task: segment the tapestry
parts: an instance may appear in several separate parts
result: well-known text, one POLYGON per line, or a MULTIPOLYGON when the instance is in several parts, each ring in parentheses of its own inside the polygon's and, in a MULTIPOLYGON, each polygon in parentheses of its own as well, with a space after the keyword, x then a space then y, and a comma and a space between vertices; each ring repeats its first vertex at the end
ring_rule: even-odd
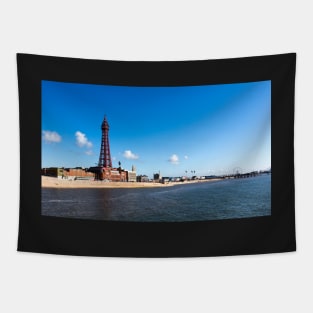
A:
POLYGON ((18 251, 71 255, 118 257, 195 257, 241 255, 296 251, 294 192, 294 96, 296 53, 275 55, 213 60, 178 61, 106 61, 22 54, 17 54, 20 125, 20 203, 18 251))

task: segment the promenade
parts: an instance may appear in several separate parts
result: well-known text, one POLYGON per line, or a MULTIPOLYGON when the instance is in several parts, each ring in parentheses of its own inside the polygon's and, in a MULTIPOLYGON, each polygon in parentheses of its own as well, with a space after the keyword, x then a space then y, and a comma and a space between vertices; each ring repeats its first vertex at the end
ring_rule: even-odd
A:
POLYGON ((71 180, 54 178, 54 177, 41 176, 42 186, 44 188, 150 188, 167 187, 185 184, 199 183, 217 181, 222 179, 198 180, 193 180, 181 182, 170 182, 165 184, 152 182, 111 182, 88 180, 71 180))

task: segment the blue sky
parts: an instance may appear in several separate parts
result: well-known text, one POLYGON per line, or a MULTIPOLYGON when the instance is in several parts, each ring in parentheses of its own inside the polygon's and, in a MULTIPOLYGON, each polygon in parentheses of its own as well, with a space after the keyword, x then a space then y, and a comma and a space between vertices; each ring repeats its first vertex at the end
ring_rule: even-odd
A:
POLYGON ((94 166, 98 163, 101 141, 101 124, 105 114, 110 125, 109 138, 113 166, 117 167, 119 160, 125 169, 131 169, 132 164, 136 166, 138 174, 145 174, 150 177, 159 170, 163 176, 176 176, 191 175, 191 171, 195 171, 197 175, 208 175, 230 173, 238 166, 243 172, 271 168, 271 81, 245 83, 178 87, 144 87, 96 85, 42 81, 42 167, 74 167, 78 166, 87 167, 94 166))

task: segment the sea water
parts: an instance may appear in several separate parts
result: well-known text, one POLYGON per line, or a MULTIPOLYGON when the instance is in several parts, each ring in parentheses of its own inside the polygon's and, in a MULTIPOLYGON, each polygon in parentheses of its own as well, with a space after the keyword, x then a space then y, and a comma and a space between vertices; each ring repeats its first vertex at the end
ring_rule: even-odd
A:
POLYGON ((195 221, 229 219, 254 217, 271 215, 271 175, 264 174, 254 177, 235 179, 228 179, 190 184, 184 184, 161 188, 80 188, 76 189, 48 188, 42 188, 42 215, 60 217, 118 221, 155 222, 195 221))

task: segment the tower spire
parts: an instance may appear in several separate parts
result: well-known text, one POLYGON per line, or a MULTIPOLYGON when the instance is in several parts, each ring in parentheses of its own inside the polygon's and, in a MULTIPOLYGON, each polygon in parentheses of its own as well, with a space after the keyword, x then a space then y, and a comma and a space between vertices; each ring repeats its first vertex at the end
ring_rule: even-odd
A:
POLYGON ((109 129, 109 125, 107 121, 106 115, 104 115, 104 118, 101 127, 102 132, 102 136, 100 152, 99 161, 98 166, 109 168, 112 168, 112 163, 110 151, 109 140, 109 135, 108 137, 109 129))

